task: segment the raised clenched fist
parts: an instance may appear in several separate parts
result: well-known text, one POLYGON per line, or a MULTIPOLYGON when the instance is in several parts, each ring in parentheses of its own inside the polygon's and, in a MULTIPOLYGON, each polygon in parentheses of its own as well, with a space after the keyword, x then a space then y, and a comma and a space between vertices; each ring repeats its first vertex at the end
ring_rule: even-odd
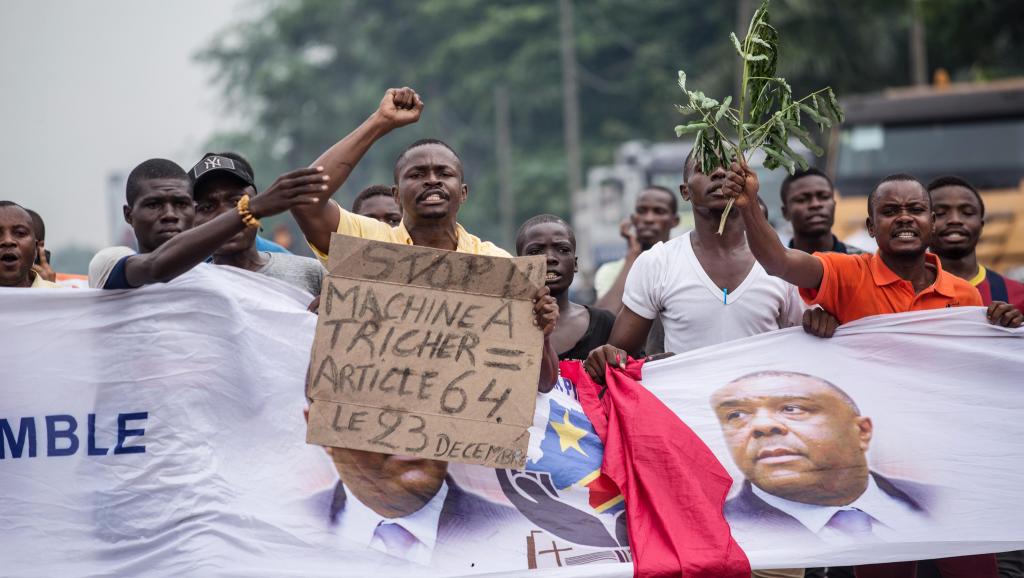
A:
POLYGON ((417 122, 424 107, 423 102, 414 90, 408 87, 388 89, 381 101, 377 113, 391 128, 396 128, 417 122))

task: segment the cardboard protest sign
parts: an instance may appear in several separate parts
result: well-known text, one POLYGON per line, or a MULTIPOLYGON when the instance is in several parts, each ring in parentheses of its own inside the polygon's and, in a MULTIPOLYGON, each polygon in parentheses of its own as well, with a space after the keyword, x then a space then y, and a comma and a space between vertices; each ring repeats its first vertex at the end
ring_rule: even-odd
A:
POLYGON ((543 283, 544 258, 497 258, 334 235, 332 239, 328 275, 323 289, 307 387, 311 403, 307 439, 308 443, 508 468, 522 468, 525 462, 541 360, 543 335, 533 324, 533 297, 543 283))

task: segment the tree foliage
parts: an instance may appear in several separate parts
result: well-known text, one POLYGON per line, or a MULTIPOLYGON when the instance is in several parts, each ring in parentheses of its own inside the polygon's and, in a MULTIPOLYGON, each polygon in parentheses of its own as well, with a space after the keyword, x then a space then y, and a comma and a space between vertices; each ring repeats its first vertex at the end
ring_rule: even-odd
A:
MULTIPOLYGON (((267 0, 213 40, 199 58, 210 66, 225 95, 225 108, 237 121, 238 129, 217 135, 209 147, 236 150, 252 159, 260 183, 269 183, 277 173, 309 163, 371 113, 387 87, 408 85, 416 88, 427 104, 422 121, 386 137, 370 151, 341 193, 343 205, 368 183, 391 183, 392 162, 400 149, 416 138, 435 137, 450 143, 465 161, 471 197, 459 217, 471 230, 485 231, 497 222, 494 90, 500 84, 510 95, 513 183, 519 221, 543 211, 570 216, 563 148, 558 6, 555 0, 422 0, 413 3, 388 0, 267 0)), ((674 137, 667 122, 674 111, 677 69, 691 70, 690 81, 711 93, 730 93, 735 86, 732 47, 720 40, 736 27, 737 2, 591 0, 574 4, 584 166, 611 162, 615 147, 627 139, 668 140, 674 137)), ((909 5, 877 0, 788 0, 772 5, 773 23, 787 41, 779 47, 779 71, 800 94, 815 86, 831 85, 843 95, 908 84, 907 36, 909 5)), ((988 22, 985 33, 940 46, 963 20, 966 5, 1016 4, 965 0, 925 0, 930 55, 956 54, 933 64, 950 67, 955 79, 980 70, 1003 74, 1022 70, 1020 43, 1009 18, 988 22), (943 9, 958 14, 960 21, 945 21, 943 9)), ((999 8, 1006 17, 1017 8, 999 8)))

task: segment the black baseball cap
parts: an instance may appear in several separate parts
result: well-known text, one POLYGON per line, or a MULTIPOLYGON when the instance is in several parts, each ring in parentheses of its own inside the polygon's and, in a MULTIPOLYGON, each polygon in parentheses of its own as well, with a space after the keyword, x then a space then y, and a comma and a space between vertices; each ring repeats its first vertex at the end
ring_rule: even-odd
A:
POLYGON ((201 160, 190 169, 189 175, 193 183, 193 188, 198 187, 205 179, 221 174, 229 174, 234 176, 255 189, 254 175, 251 165, 240 155, 233 153, 206 153, 201 160))

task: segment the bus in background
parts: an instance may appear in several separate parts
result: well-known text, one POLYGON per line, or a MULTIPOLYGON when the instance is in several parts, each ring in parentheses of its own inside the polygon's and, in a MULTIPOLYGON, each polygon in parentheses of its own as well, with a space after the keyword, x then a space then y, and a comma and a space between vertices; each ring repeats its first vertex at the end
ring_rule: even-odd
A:
POLYGON ((1002 272, 1024 265, 1024 79, 1010 79, 985 83, 955 84, 938 83, 931 86, 891 89, 878 94, 842 98, 842 103, 846 116, 845 123, 832 130, 825 167, 834 181, 838 194, 834 232, 838 237, 866 250, 875 248, 865 232, 866 196, 881 178, 894 173, 909 173, 925 183, 941 175, 956 175, 966 179, 980 190, 986 206, 984 234, 977 248, 978 260, 985 266, 1002 272))

